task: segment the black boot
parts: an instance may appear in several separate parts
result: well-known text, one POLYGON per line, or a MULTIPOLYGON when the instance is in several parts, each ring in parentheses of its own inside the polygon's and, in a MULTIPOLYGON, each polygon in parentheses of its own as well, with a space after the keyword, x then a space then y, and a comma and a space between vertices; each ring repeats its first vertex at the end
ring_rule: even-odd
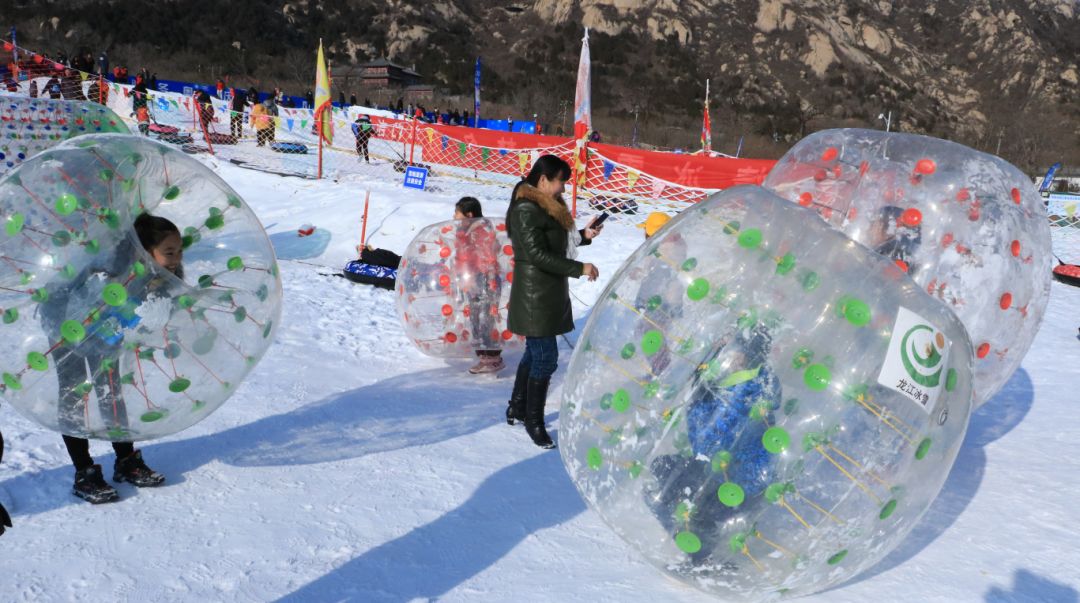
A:
POLYGON ((527 433, 536 445, 546 449, 555 448, 555 445, 546 430, 544 422, 544 413, 548 389, 551 377, 543 379, 528 378, 526 389, 526 401, 525 424, 527 433))
POLYGON ((164 476, 148 467, 144 462, 140 451, 136 451, 124 458, 118 458, 115 462, 113 480, 118 483, 126 481, 138 487, 153 487, 161 485, 165 480, 164 476))
POLYGON ((93 504, 97 504, 114 501, 119 498, 117 491, 106 483, 102 475, 101 466, 96 464, 76 471, 72 494, 93 504))
POLYGON ((530 367, 527 365, 519 364, 516 375, 512 393, 506 411, 506 420, 509 425, 514 425, 516 421, 521 422, 525 422, 526 394, 526 389, 530 367))

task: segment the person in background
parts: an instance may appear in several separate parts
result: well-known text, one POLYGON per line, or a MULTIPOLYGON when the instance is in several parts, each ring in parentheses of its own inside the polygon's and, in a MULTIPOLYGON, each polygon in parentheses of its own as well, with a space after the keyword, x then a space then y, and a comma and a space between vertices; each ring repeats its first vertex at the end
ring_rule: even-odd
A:
POLYGON ((652 212, 647 217, 645 221, 636 227, 644 229, 644 234, 646 240, 652 237, 659 230, 671 220, 670 216, 662 212, 652 212))
POLYGON ((216 83, 216 95, 218 99, 224 99, 225 84, 223 80, 219 78, 216 83))
POLYGON ((271 118, 265 105, 261 103, 257 103, 252 110, 250 118, 250 124, 256 131, 256 138, 257 146, 263 146, 270 140, 271 130, 271 118))
POLYGON ((507 422, 524 421, 527 432, 534 444, 543 448, 555 448, 544 424, 544 412, 550 380, 558 365, 557 336, 575 329, 567 279, 585 277, 595 281, 600 275, 595 265, 575 260, 577 246, 590 244, 600 229, 578 230, 562 195, 572 172, 568 163, 553 155, 543 155, 535 162, 526 178, 515 186, 506 218, 507 232, 512 241, 514 264, 507 327, 513 333, 525 336, 526 350, 519 364, 511 397, 506 412, 507 422))
POLYGON ((375 130, 368 115, 360 114, 352 125, 351 128, 355 138, 356 151, 359 159, 362 155, 365 163, 369 163, 369 155, 368 146, 370 138, 376 134, 375 130))
POLYGON ((230 132, 232 137, 239 139, 243 136, 243 127, 244 113, 246 109, 247 99, 246 92, 240 89, 234 88, 231 93, 230 106, 230 132))

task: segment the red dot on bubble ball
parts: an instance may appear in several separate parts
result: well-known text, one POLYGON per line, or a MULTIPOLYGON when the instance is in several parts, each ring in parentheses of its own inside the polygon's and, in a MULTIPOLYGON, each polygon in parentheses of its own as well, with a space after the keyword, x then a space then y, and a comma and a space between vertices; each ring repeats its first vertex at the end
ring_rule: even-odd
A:
POLYGON ((922 175, 928 175, 933 174, 936 170, 936 165, 933 160, 924 158, 919 160, 916 164, 915 168, 915 172, 922 175))
POLYGON ((978 348, 976 354, 979 359, 985 358, 988 354, 990 350, 990 345, 987 343, 982 343, 978 348))
POLYGON ((498 329, 492 329, 490 336, 491 339, 499 339, 501 335, 498 329))
POLYGON ((439 277, 439 282, 440 286, 445 287, 449 286, 450 282, 450 280, 449 276, 444 274, 439 277))
POLYGON ((899 267, 900 270, 906 273, 909 271, 909 266, 905 261, 901 260, 895 260, 895 264, 899 267))
POLYGON ((826 162, 834 160, 837 157, 838 153, 837 149, 834 147, 828 147, 823 153, 820 160, 826 162))
POLYGON ((961 188, 956 195, 956 200, 962 202, 967 201, 970 197, 970 191, 966 188, 961 188))
POLYGON ((818 170, 814 175, 814 180, 819 182, 825 180, 827 176, 827 173, 823 170, 818 170))
POLYGON ((947 233, 943 235, 941 243, 943 247, 947 247, 951 245, 954 240, 954 237, 952 233, 947 233))
POLYGON ((504 330, 502 333, 502 338, 505 340, 509 340, 513 338, 513 334, 512 332, 508 330, 504 330))
POLYGON ((501 232, 506 230, 506 226, 505 223, 498 223, 496 226, 496 230, 501 232))
POLYGON ((907 208, 901 215, 901 220, 903 224, 909 227, 913 227, 917 226, 921 223, 922 215, 918 209, 912 208, 907 208))
POLYGON ((509 245, 504 245, 503 249, 503 253, 508 256, 513 255, 513 250, 512 246, 508 244, 509 245))
POLYGON ((1011 307, 1012 301, 1012 297, 1010 293, 1006 292, 1001 296, 1000 301, 1000 306, 1002 310, 1006 310, 1011 307))
POLYGON ((453 309, 451 305, 447 304, 444 304, 441 309, 443 315, 445 316, 449 316, 453 313, 453 309))
POLYGON ((440 251, 440 257, 445 258, 449 257, 451 253, 451 249, 448 247, 442 247, 440 251))
POLYGON ((452 226, 444 226, 441 230, 442 233, 449 233, 452 228, 452 226))
POLYGON ((811 192, 803 192, 799 197, 798 204, 804 207, 808 207, 812 202, 813 198, 811 192))
POLYGON ((859 172, 860 176, 865 175, 868 170, 869 166, 868 162, 864 160, 860 163, 859 172))
POLYGON ((1010 251, 1014 257, 1019 257, 1021 250, 1021 245, 1018 240, 1014 240, 1011 242, 1010 251))
POLYGON ((1018 188, 1011 188, 1011 194, 1013 201, 1017 204, 1021 204, 1021 194, 1018 188))
POLYGON ((449 343, 455 343, 458 338, 456 334, 452 332, 447 332, 444 336, 444 340, 449 343))
POLYGON ((512 283, 513 279, 513 272, 508 272, 506 275, 507 282, 512 283))
POLYGON ((471 311, 469 307, 465 306, 462 311, 464 316, 467 318, 470 316, 471 311))

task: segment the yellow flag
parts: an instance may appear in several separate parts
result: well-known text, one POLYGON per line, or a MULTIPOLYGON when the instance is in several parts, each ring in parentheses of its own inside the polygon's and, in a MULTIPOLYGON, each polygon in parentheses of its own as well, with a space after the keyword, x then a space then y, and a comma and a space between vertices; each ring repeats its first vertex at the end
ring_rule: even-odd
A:
POLYGON ((332 111, 330 85, 321 39, 317 56, 317 67, 314 100, 315 104, 314 112, 315 120, 324 141, 328 144, 332 144, 333 134, 332 111))

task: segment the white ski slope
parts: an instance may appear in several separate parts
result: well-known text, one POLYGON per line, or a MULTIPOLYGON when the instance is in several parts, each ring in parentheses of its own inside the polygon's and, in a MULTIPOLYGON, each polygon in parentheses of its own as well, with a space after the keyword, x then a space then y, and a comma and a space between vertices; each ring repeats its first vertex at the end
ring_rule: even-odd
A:
MULTIPOLYGON (((222 410, 186 432, 142 446, 148 463, 168 476, 165 487, 138 491, 123 483, 118 503, 92 507, 69 494, 73 474, 59 435, 38 428, 4 403, 0 413, 7 449, 0 471, 0 499, 12 513, 15 526, 0 538, 0 600, 7 601, 678 601, 716 600, 664 576, 614 535, 582 502, 555 452, 535 448, 520 427, 508 427, 502 416, 512 383, 512 367, 495 378, 469 376, 466 361, 446 362, 421 355, 405 338, 395 313, 393 293, 318 274, 332 270, 283 260, 284 314, 275 343, 261 363, 222 410)), ((964 446, 943 492, 914 533, 879 565, 847 584, 803 601, 822 602, 907 601, 1076 602, 1080 588, 1080 530, 1073 514, 1080 506, 1080 340, 1080 290, 1055 283, 1045 320, 1031 352, 1004 389, 975 414, 964 446)), ((282 237, 307 222, 333 233, 325 252, 310 261, 337 269, 354 256, 365 189, 372 190, 370 238, 375 245, 401 251, 419 226, 451 218, 454 197, 405 190, 389 165, 382 176, 335 183, 279 177, 206 160, 252 204, 270 233, 282 237)), ((579 330, 605 282, 641 240, 641 231, 611 219, 596 244, 582 250, 581 259, 598 264, 601 281, 572 283, 579 330)), ((547 416, 556 427, 561 383, 572 351, 564 344, 547 416)), ((479 190, 487 213, 504 214, 509 189, 479 190)), ((96 441, 91 449, 111 477, 112 450, 96 441)))

